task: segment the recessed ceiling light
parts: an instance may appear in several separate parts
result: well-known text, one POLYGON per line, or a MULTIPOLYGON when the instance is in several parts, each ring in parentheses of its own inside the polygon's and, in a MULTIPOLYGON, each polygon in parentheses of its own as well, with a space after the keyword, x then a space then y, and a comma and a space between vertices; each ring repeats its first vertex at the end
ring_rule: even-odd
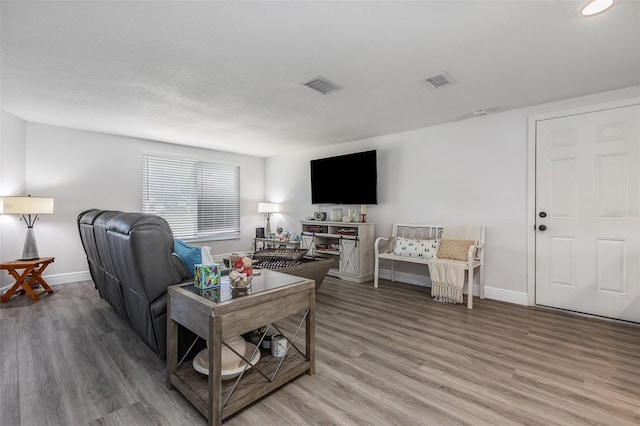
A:
POLYGON ((589 17, 603 12, 610 8, 613 4, 615 0, 593 0, 583 6, 580 12, 583 16, 589 17))

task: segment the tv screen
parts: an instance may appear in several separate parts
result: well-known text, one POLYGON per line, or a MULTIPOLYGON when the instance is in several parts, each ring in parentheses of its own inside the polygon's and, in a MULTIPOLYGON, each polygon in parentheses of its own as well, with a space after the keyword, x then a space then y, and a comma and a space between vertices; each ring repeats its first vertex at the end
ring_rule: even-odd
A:
POLYGON ((376 150, 369 151, 313 160, 310 161, 311 177, 311 192, 312 204, 377 204, 377 159, 376 150))

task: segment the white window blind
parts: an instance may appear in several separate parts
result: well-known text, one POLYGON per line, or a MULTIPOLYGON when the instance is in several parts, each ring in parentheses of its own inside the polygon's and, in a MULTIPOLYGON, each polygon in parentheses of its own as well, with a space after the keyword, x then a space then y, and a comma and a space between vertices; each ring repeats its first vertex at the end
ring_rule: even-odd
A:
POLYGON ((207 163, 192 160, 143 155, 143 188, 142 211, 163 217, 170 225, 175 237, 185 239, 195 239, 206 240, 240 238, 240 167, 235 165, 207 163))

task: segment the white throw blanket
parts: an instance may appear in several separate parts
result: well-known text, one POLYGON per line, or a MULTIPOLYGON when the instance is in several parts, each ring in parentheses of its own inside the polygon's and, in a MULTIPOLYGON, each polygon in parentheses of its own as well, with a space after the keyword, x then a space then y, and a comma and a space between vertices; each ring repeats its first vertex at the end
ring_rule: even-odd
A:
MULTIPOLYGON (((435 300, 445 303, 463 303, 463 291, 465 275, 465 263, 440 262, 434 258, 428 266, 432 284, 431 293, 435 300)), ((442 239, 463 240, 471 240, 477 242, 479 238, 480 227, 468 226, 450 226, 443 229, 442 239)))
POLYGON ((452 263, 449 261, 440 261, 433 259, 428 266, 431 279, 431 295, 437 301, 445 303, 463 303, 463 290, 465 274, 465 265, 462 263, 452 263))

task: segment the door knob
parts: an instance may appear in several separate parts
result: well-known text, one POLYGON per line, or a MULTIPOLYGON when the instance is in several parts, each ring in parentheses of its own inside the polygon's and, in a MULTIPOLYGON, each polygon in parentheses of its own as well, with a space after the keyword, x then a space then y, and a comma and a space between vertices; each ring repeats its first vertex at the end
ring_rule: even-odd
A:
POLYGON ((541 231, 545 231, 547 228, 547 226, 545 225, 541 225, 537 228, 541 231))
POLYGON ((539 215, 541 218, 545 218, 547 215, 547 213, 543 211, 542 210, 539 214, 539 215))

